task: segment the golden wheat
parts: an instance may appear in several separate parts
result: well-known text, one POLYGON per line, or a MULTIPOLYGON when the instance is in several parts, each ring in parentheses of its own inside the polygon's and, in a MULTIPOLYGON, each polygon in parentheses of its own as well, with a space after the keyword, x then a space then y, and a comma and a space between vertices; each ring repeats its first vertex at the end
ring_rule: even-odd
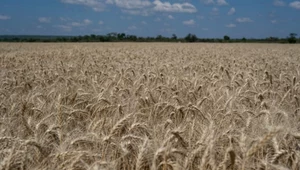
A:
POLYGON ((298 45, 270 44, 202 44, 140 43, 87 43, 48 44, 34 43, 0 43, 0 169, 76 169, 81 170, 120 169, 153 170, 186 169, 213 170, 228 169, 232 170, 271 169, 300 169, 300 58, 300 49, 298 45))

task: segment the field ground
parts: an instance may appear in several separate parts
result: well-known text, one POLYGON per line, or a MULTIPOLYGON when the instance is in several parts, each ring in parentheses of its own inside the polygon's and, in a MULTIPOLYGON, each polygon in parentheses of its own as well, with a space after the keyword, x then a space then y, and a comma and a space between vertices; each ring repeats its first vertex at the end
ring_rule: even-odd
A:
POLYGON ((246 170, 300 169, 300 45, 264 44, 214 44, 148 43, 80 43, 76 44, 0 43, 0 169, 125 169, 162 169, 201 169, 216 170, 223 169, 246 170))

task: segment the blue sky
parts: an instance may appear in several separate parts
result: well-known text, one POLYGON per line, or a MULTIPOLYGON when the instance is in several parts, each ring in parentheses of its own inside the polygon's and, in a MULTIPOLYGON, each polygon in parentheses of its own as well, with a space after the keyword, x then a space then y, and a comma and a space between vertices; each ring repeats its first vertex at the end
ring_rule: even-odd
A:
POLYGON ((174 32, 177 36, 182 37, 189 33, 193 33, 200 37, 222 37, 226 34, 232 37, 263 38, 271 36, 282 37, 286 37, 289 33, 294 32, 300 34, 300 1, 290 0, 282 1, 284 0, 0 0, 0 35, 10 35, 14 34, 25 35, 77 35, 94 34, 101 35, 113 32, 123 32, 127 34, 132 34, 140 36, 158 36, 156 35, 171 36, 174 32))

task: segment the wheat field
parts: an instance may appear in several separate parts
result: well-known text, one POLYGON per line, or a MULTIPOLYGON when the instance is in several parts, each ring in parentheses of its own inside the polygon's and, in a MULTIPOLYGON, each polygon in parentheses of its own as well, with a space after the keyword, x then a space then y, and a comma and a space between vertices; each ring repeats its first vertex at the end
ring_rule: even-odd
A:
POLYGON ((219 44, 145 43, 71 43, 67 44, 17 43, 0 43, 0 169, 7 170, 72 170, 172 170, 278 170, 300 170, 300 46, 279 44, 219 44))

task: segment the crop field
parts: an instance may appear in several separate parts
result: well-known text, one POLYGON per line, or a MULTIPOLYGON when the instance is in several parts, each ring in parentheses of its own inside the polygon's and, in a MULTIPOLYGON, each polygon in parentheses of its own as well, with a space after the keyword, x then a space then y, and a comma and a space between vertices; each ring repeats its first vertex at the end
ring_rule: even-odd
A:
POLYGON ((7 170, 74 170, 172 170, 296 170, 300 170, 300 46, 283 44, 207 44, 197 43, 193 44, 175 43, 76 43, 57 44, 45 43, 0 43, 0 169, 7 170))

